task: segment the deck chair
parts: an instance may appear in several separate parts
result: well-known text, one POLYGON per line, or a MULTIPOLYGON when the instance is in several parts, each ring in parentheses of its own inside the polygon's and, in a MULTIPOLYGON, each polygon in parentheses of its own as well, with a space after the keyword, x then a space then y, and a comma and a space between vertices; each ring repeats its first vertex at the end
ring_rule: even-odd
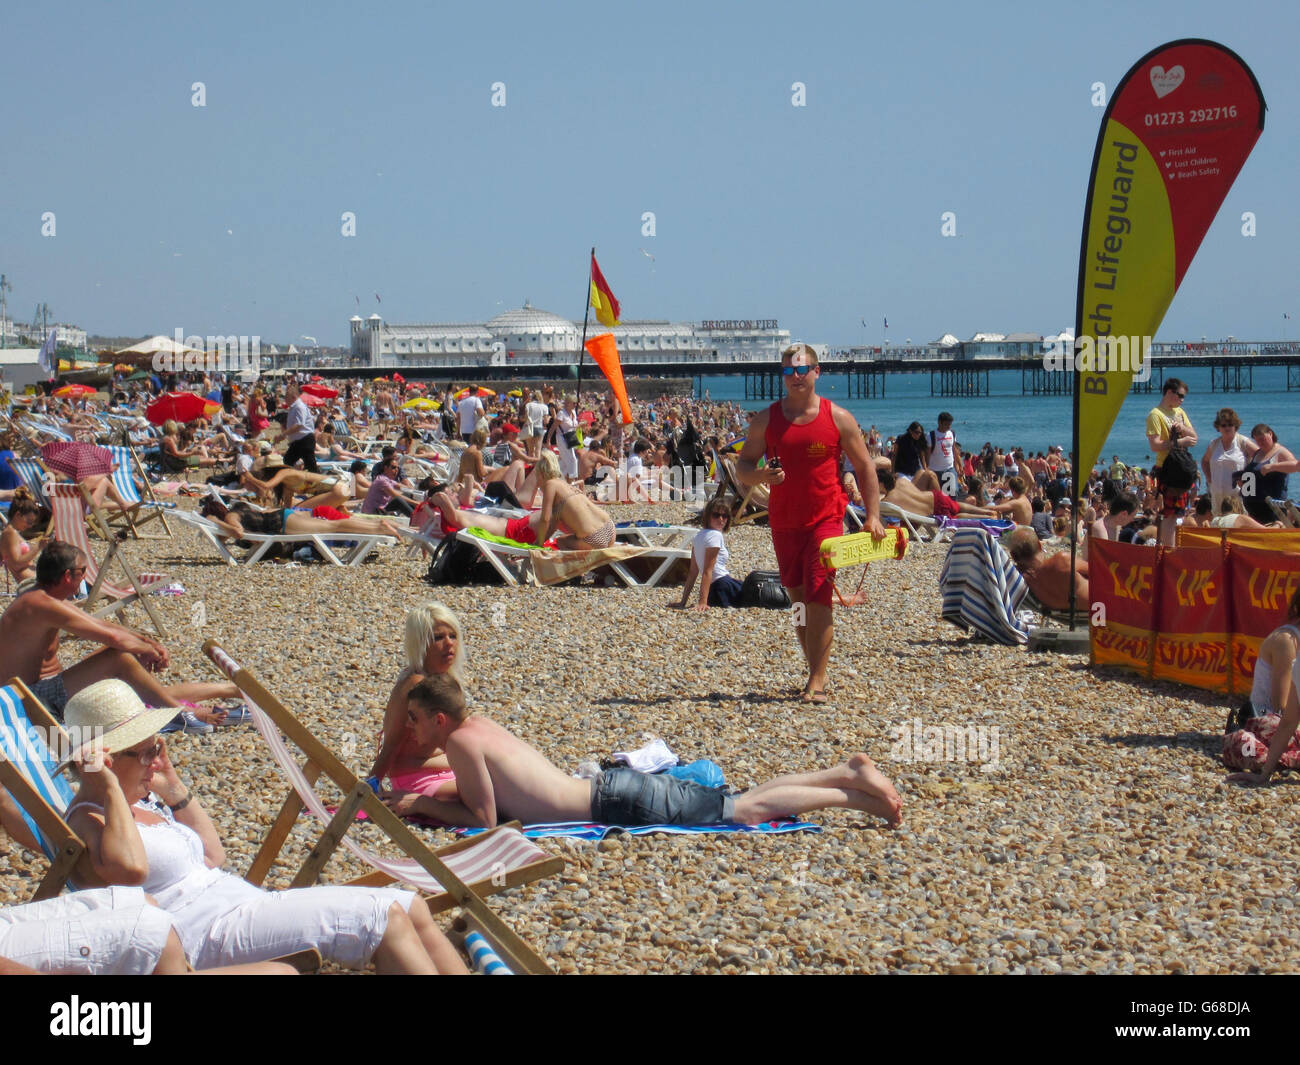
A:
POLYGON ((34 455, 22 457, 15 456, 5 459, 14 474, 41 505, 50 508, 50 500, 47 486, 54 483, 54 476, 44 465, 39 457, 34 455))
POLYGON ((125 531, 114 534, 101 527, 97 530, 109 541, 109 549, 102 562, 97 561, 89 541, 82 491, 77 484, 53 484, 52 489, 50 530, 54 538, 70 543, 81 551, 87 560, 86 580, 91 586, 86 600, 79 605, 94 617, 104 618, 121 612, 132 603, 139 602, 145 609, 160 639, 168 638, 163 624, 150 595, 170 582, 169 574, 158 572, 136 572, 128 560, 119 550, 126 535, 125 531), (109 568, 116 561, 128 583, 122 587, 105 580, 109 568), (102 596, 110 602, 96 610, 95 605, 102 596))
MULTIPOLYGON (((118 494, 127 505, 125 510, 92 507, 100 524, 109 529, 126 528, 133 537, 139 538, 138 527, 159 519, 168 537, 173 536, 166 517, 166 510, 176 508, 174 503, 164 503, 158 500, 134 449, 127 446, 106 446, 112 454, 116 468, 111 475, 112 483, 118 494), (144 496, 140 492, 139 484, 144 484, 144 496)), ((84 493, 87 505, 91 506, 89 491, 84 493)))
POLYGON ((1028 630, 1017 617, 1028 590, 1023 578, 1000 543, 984 530, 976 528, 956 529, 940 577, 943 619, 966 631, 971 629, 1000 644, 1014 646, 1028 643, 1028 630))
POLYGON ((177 510, 171 516, 201 535, 229 566, 252 565, 262 560, 274 545, 310 545, 327 561, 336 566, 345 567, 359 566, 376 548, 393 544, 395 539, 385 534, 332 533, 326 532, 278 535, 245 533, 241 539, 254 545, 248 555, 242 561, 231 551, 224 538, 229 535, 214 523, 196 513, 177 510), (339 554, 334 550, 344 543, 353 545, 339 554))
POLYGON ((760 484, 748 489, 742 488, 735 477, 735 460, 733 456, 713 452, 718 478, 718 487, 713 497, 701 512, 706 513, 711 505, 720 500, 728 503, 732 511, 731 525, 753 521, 768 520, 768 486, 760 484))
POLYGON ((65 822, 63 815, 75 792, 65 776, 55 776, 56 759, 50 748, 50 740, 64 735, 59 724, 21 680, 13 679, 0 690, 0 784, 15 800, 23 817, 51 864, 32 896, 33 902, 60 894, 86 846, 65 822))
POLYGON ((375 872, 352 883, 372 886, 401 880, 425 894, 431 910, 438 912, 458 905, 516 972, 539 974, 551 972, 545 961, 489 907, 483 896, 560 872, 564 863, 524 837, 517 827, 501 826, 485 834, 432 850, 329 750, 292 713, 210 638, 202 648, 219 672, 239 687, 257 728, 292 788, 245 877, 249 882, 259 886, 272 867, 304 805, 326 827, 293 879, 292 888, 314 884, 338 846, 375 868, 375 872), (387 859, 360 846, 346 834, 360 810, 408 857, 404 859, 387 859), (322 774, 331 780, 345 796, 336 813, 329 812, 313 787, 322 774), (306 760, 300 767, 288 744, 296 746, 306 760))

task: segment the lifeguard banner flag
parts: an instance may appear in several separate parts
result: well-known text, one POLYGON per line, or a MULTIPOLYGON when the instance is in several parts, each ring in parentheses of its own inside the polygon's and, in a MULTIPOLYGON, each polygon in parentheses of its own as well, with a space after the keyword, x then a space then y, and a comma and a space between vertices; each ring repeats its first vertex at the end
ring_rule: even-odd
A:
POLYGON ((1143 372, 1150 338, 1154 336, 1211 223, 1263 129, 1265 102, 1253 73, 1234 52, 1210 40, 1188 39, 1165 44, 1138 60, 1117 86, 1101 122, 1088 189, 1081 246, 1075 326, 1075 492, 1097 461, 1135 374, 1143 372))
POLYGON ((621 408, 624 425, 631 424, 633 420, 619 355, 613 333, 604 333, 587 340, 585 344, 586 349, 608 380, 621 408))
POLYGON ((590 305, 595 310, 598 321, 609 329, 619 325, 621 310, 618 302, 600 270, 593 251, 591 257, 590 280, 590 305))

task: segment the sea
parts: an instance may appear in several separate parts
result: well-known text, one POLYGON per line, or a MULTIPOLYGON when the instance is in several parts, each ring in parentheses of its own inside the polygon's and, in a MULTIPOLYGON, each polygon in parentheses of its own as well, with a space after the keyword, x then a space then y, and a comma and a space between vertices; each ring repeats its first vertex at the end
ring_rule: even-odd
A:
MULTIPOLYGON (((872 399, 847 398, 847 377, 829 372, 818 381, 818 391, 848 409, 865 429, 875 425, 884 439, 901 434, 912 420, 920 421, 927 431, 934 428, 940 411, 954 415, 954 432, 964 451, 978 452, 987 441, 1005 450, 1017 446, 1032 454, 1058 444, 1068 453, 1071 447, 1071 397, 1022 395, 1020 370, 989 372, 989 395, 963 398, 930 396, 930 373, 891 373, 886 376, 885 397, 872 399)), ((1220 408, 1231 407, 1242 421, 1245 436, 1259 422, 1274 428, 1280 443, 1300 453, 1300 392, 1286 392, 1287 367, 1256 367, 1251 392, 1211 392, 1210 370, 1197 368, 1176 371, 1189 386, 1184 408, 1198 434, 1198 445, 1192 449, 1197 462, 1215 435, 1213 423, 1220 408)), ((1155 393, 1130 393, 1116 418, 1102 456, 1107 464, 1115 454, 1126 464, 1147 467, 1152 461, 1145 434, 1145 417, 1161 397, 1155 393)), ((702 380, 712 400, 735 402, 745 409, 760 409, 771 401, 745 399, 743 376, 721 376, 702 380)))

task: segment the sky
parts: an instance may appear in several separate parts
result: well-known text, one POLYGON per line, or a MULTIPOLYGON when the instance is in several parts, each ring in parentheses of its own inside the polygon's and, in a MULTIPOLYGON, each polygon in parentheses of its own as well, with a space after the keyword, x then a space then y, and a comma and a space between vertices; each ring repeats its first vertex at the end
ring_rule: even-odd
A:
POLYGON ((346 345, 350 315, 380 313, 388 322, 481 322, 523 303, 581 320, 590 247, 629 319, 775 318, 797 339, 840 346, 1017 331, 1052 334, 1073 325, 1082 206, 1102 108, 1092 105, 1095 81, 1110 89, 1145 51, 1178 37, 1203 36, 1231 47, 1254 69, 1269 107, 1264 133, 1215 220, 1161 328, 1159 339, 1294 337, 1300 330, 1297 205, 1300 5, 1235 2, 1054 3, 542 3, 136 3, 48 5, 9 0, 0 81, 0 271, 8 275, 10 316, 28 322, 37 303, 98 335, 258 335, 266 341, 346 345), (955 213, 956 236, 942 236, 944 212, 955 213), (1241 235, 1244 211, 1255 214, 1255 236, 1241 235))

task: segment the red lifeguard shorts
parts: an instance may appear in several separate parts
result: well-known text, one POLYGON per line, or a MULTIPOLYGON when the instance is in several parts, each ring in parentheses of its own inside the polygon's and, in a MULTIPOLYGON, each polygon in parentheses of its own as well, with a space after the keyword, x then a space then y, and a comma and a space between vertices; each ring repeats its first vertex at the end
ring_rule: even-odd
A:
POLYGON ((812 528, 791 530, 771 530, 774 549, 777 559, 781 582, 787 588, 804 587, 804 602, 831 606, 833 591, 829 575, 821 562, 820 547, 823 540, 843 535, 843 518, 836 517, 827 519, 812 528))

